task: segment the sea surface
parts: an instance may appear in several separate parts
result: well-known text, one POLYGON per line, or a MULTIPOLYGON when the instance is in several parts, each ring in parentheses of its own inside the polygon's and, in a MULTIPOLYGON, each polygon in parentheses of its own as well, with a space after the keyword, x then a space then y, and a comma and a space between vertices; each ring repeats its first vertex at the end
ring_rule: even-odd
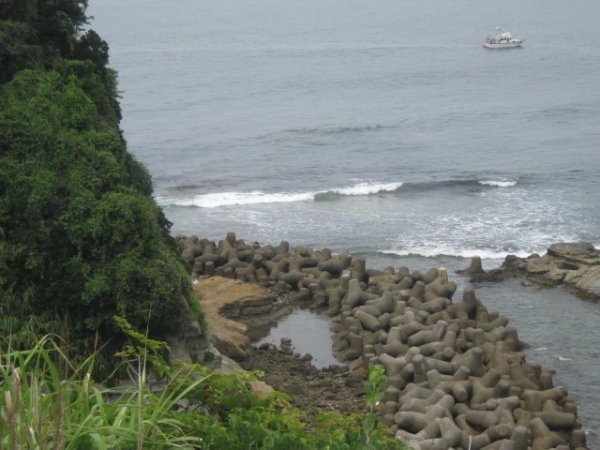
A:
MULTIPOLYGON (((110 45, 111 66, 118 71, 124 118, 121 124, 131 152, 146 165, 153 177, 156 198, 172 224, 172 233, 222 240, 229 230, 248 242, 277 245, 279 241, 365 256, 368 267, 407 266, 414 271, 446 266, 450 272, 469 265, 471 256, 481 255, 485 270, 499 266, 507 255, 543 254, 553 242, 586 241, 600 248, 600 90, 597 83, 600 70, 600 1, 539 0, 494 2, 475 0, 90 0, 91 25, 110 45), (498 27, 526 40, 522 48, 494 50, 482 48, 483 40, 498 27)), ((475 285, 476 293, 489 309, 503 313, 533 347, 526 358, 556 372, 554 384, 566 386, 578 405, 591 448, 600 448, 600 305, 578 300, 562 289, 538 290, 513 282, 475 285)), ((454 274, 460 294, 468 281, 454 274)))

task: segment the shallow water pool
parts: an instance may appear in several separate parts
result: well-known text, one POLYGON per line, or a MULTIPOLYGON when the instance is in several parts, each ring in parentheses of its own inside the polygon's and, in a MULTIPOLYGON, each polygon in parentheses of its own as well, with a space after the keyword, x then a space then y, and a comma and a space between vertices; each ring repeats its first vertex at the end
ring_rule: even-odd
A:
POLYGON ((331 365, 341 365, 332 354, 332 338, 331 323, 328 316, 303 309, 298 308, 277 323, 255 329, 249 334, 253 345, 258 346, 264 343, 274 344, 279 347, 281 338, 291 338, 294 352, 303 355, 308 353, 313 356, 312 364, 319 369, 331 365))

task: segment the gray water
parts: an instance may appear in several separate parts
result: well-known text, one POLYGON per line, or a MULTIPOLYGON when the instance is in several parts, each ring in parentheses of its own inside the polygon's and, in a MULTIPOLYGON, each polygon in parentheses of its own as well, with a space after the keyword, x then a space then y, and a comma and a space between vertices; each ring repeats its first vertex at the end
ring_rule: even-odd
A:
POLYGON ((598 434, 600 395, 600 350, 598 346, 598 324, 600 320, 600 305, 582 301, 570 295, 561 288, 545 289, 538 289, 531 287, 523 288, 517 280, 504 283, 485 283, 475 286, 476 293, 490 311, 502 311, 509 319, 511 325, 519 330, 519 338, 533 346, 526 353, 527 361, 540 363, 544 369, 556 371, 553 376, 554 386, 566 386, 570 395, 577 400, 578 412, 584 423, 584 427, 588 432, 588 447, 594 449, 600 448, 600 438, 598 434))
POLYGON ((320 369, 332 365, 342 365, 332 354, 332 323, 327 315, 316 313, 305 309, 297 308, 277 323, 263 327, 259 330, 253 330, 251 338, 253 340, 252 345, 257 346, 267 343, 280 347, 282 337, 291 339, 294 352, 301 355, 310 354, 312 357, 311 364, 320 369))
MULTIPOLYGON (((279 241, 363 255, 370 267, 403 266, 420 270, 444 266, 451 271, 468 266, 471 256, 482 256, 485 269, 498 266, 508 254, 544 253, 552 242, 587 241, 600 248, 600 185, 599 127, 600 97, 597 80, 600 69, 600 3, 590 0, 544 0, 489 2, 478 0, 317 0, 90 0, 91 25, 110 45, 111 64, 119 73, 124 118, 122 125, 131 152, 149 168, 154 180, 156 198, 173 224, 172 232, 220 240, 230 230, 244 240, 277 245, 279 241), (480 44, 497 26, 527 40, 521 49, 485 50, 480 44)), ((586 427, 597 434, 600 429, 596 344, 600 339, 596 322, 598 305, 580 302, 561 290, 531 291, 515 283, 476 287, 489 308, 507 315, 525 338, 546 349, 528 353, 528 358, 550 366, 576 399, 586 427)), ((589 441, 600 447, 593 433, 589 441)), ((462 289, 468 282, 457 278, 462 289)))

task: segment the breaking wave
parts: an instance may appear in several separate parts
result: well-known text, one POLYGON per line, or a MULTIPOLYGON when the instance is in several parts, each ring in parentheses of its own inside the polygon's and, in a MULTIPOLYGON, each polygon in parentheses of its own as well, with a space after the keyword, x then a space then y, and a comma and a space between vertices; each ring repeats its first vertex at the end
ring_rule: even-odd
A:
POLYGON ((404 190, 414 192, 419 192, 443 190, 452 190, 456 189, 461 190, 479 190, 483 187, 492 188, 505 188, 512 187, 517 185, 517 180, 503 179, 457 179, 452 180, 429 181, 423 182, 410 182, 404 184, 404 190))
POLYGON ((197 195, 190 198, 176 198, 161 196, 157 197, 158 203, 162 205, 193 206, 204 208, 212 208, 226 206, 277 203, 285 203, 315 201, 332 201, 344 196, 362 196, 394 191, 398 189, 402 186, 403 182, 389 183, 379 183, 361 182, 351 186, 321 191, 311 192, 289 193, 268 193, 260 191, 242 192, 233 192, 213 193, 201 195, 197 195))
POLYGON ((354 126, 338 127, 324 128, 326 127, 318 128, 295 128, 286 130, 287 132, 295 134, 312 135, 350 134, 355 133, 360 133, 377 131, 391 127, 377 124, 378 125, 354 126))
MULTIPOLYGON (((506 188, 515 186, 518 181, 506 179, 469 179, 465 180, 447 180, 427 182, 415 182, 405 183, 401 182, 383 183, 364 181, 348 186, 317 191, 297 192, 286 192, 270 193, 256 190, 248 192, 224 192, 190 196, 158 196, 156 200, 163 206, 186 206, 206 208, 211 208, 227 206, 278 203, 307 202, 311 201, 322 202, 335 201, 345 196, 365 196, 378 194, 399 192, 412 193, 453 189, 463 189, 470 191, 488 188, 506 188)), ((188 189, 175 189, 180 193, 188 189)))
POLYGON ((534 252, 523 251, 497 250, 489 250, 464 248, 438 247, 425 247, 416 247, 406 250, 382 250, 381 253, 386 254, 400 256, 419 256, 431 258, 442 256, 448 256, 464 258, 471 258, 475 256, 479 256, 484 260, 499 260, 503 259, 509 254, 514 255, 520 258, 526 258, 534 252))
POLYGON ((498 187, 502 188, 515 186, 518 182, 515 180, 481 180, 480 179, 479 184, 486 186, 498 187))

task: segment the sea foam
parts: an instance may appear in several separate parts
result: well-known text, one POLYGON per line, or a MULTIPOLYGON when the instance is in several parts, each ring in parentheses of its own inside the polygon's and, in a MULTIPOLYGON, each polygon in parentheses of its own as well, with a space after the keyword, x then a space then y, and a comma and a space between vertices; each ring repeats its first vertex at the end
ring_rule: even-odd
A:
POLYGON ((470 258, 477 256, 484 260, 503 260, 509 253, 520 258, 527 258, 531 253, 524 251, 513 252, 477 249, 471 248, 463 248, 415 246, 407 249, 396 249, 382 250, 381 253, 402 256, 419 256, 431 258, 437 257, 442 255, 463 258, 470 258))
POLYGON ((390 183, 382 183, 360 182, 350 186, 320 191, 314 191, 294 193, 268 193, 260 191, 242 192, 231 192, 213 193, 193 196, 192 198, 177 198, 160 196, 156 198, 157 202, 162 205, 193 206, 205 208, 212 208, 226 206, 277 203, 283 203, 302 202, 318 200, 322 201, 341 196, 356 196, 371 195, 383 192, 393 192, 402 186, 402 182, 390 183))
POLYGON ((480 184, 485 186, 500 187, 502 188, 515 186, 518 182, 515 180, 480 180, 479 182, 480 184))

